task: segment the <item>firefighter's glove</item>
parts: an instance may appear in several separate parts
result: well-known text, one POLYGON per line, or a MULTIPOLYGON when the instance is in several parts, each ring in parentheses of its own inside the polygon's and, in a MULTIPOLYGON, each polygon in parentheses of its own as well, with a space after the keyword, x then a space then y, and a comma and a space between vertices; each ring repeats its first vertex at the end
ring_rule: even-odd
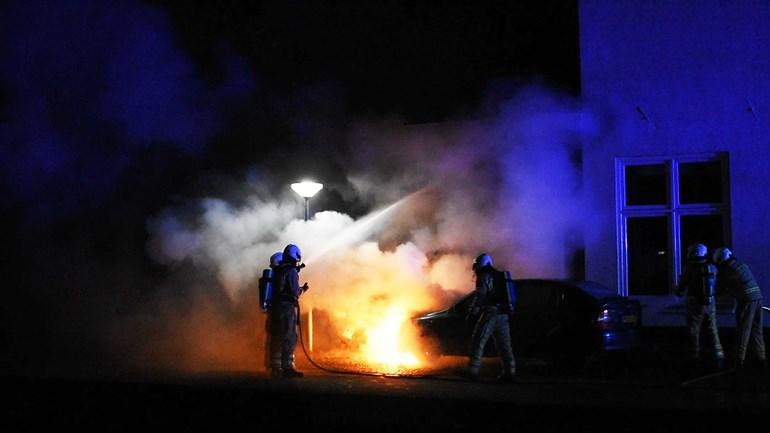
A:
POLYGON ((307 291, 308 289, 309 291, 309 286, 307 282, 306 281, 302 287, 301 285, 301 289, 303 293, 307 291))

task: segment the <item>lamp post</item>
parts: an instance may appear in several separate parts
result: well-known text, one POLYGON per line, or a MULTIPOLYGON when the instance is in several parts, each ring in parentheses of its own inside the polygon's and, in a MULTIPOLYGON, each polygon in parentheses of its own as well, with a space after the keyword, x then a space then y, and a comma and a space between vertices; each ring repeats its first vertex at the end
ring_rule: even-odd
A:
POLYGON ((309 221, 309 199, 315 195, 319 191, 323 188, 323 184, 319 183, 307 181, 301 181, 303 182, 295 183, 291 184, 291 188, 299 195, 304 198, 305 204, 305 221, 309 221))

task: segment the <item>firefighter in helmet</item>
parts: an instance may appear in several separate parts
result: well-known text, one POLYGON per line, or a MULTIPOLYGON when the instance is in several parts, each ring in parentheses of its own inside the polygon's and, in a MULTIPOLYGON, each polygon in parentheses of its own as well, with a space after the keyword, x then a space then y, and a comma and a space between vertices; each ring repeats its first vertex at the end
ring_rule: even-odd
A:
POLYGON ((298 309, 299 305, 298 300, 301 294, 308 289, 307 283, 302 286, 299 285, 299 271, 303 266, 300 248, 293 244, 289 244, 283 249, 282 256, 275 272, 274 286, 276 291, 271 304, 270 317, 271 339, 271 366, 273 376, 278 376, 286 378, 294 378, 303 377, 303 373, 296 370, 294 352, 297 341, 298 309))
POLYGON ((688 246, 686 261, 678 282, 676 294, 680 297, 686 297, 686 319, 689 343, 689 350, 690 360, 693 366, 700 365, 701 350, 700 337, 702 327, 705 327, 708 340, 711 361, 715 363, 716 368, 723 369, 725 355, 719 338, 716 315, 715 287, 717 272, 716 266, 707 259, 707 247, 702 244, 696 243, 688 246))
POLYGON ((493 267, 492 259, 487 253, 482 253, 474 259, 473 268, 475 275, 475 287, 474 298, 469 309, 468 320, 475 320, 471 343, 467 375, 474 380, 478 380, 483 352, 491 336, 502 359, 503 368, 498 380, 505 382, 512 382, 515 375, 515 362, 512 349, 508 315, 512 313, 512 307, 506 299, 506 295, 501 285, 496 283, 502 273, 493 267))
POLYGON ((761 368, 766 366, 766 357, 763 330, 762 293, 748 265, 737 259, 733 254, 731 250, 723 246, 714 251, 713 258, 719 272, 718 281, 718 286, 726 289, 736 302, 735 312, 736 318, 735 368, 744 368, 747 350, 750 344, 754 351, 755 358, 761 368))
MULTIPOLYGON (((267 316, 265 325, 266 335, 266 364, 273 377, 281 377, 281 342, 280 338, 274 338, 273 331, 271 326, 273 319, 272 299, 268 299, 265 304, 267 316)), ((283 253, 279 251, 270 256, 269 265, 271 271, 270 278, 271 291, 275 286, 275 278, 279 264, 282 261, 283 253)))

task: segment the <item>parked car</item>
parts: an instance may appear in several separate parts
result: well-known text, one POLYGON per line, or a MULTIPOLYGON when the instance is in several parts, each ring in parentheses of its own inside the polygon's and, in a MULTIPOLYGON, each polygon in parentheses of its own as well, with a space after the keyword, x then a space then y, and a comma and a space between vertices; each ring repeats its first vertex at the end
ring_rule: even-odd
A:
MULTIPOLYGON (((511 334, 515 357, 549 358, 556 367, 573 369, 582 367, 591 356, 611 351, 633 350, 639 346, 642 321, 641 302, 619 295, 607 287, 595 282, 540 279, 517 279, 516 283, 517 289, 517 305, 511 319, 511 334)), ((473 296, 471 292, 446 309, 421 315, 415 319, 422 336, 431 340, 430 347, 434 347, 432 355, 468 355, 473 324, 466 319, 473 296)), ((485 355, 494 355, 494 344, 490 340, 485 355)))

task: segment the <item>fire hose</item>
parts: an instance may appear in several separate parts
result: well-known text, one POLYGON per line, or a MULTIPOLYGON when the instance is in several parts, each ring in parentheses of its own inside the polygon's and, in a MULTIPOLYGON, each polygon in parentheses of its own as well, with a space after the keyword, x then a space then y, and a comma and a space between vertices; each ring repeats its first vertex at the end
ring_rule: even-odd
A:
MULTIPOLYGON (((302 350, 305 356, 311 364, 320 370, 332 373, 339 374, 370 376, 375 376, 382 377, 387 376, 407 378, 421 378, 434 377, 436 376, 412 374, 390 374, 375 372, 366 372, 328 368, 318 364, 310 355, 305 346, 301 323, 301 312, 298 300, 296 298, 296 325, 298 328, 299 337, 302 350)), ((260 280, 260 301, 265 312, 268 311, 269 300, 271 291, 267 283, 263 289, 262 282, 269 282, 272 276, 271 270, 267 269, 263 272, 263 276, 260 280)), ((301 291, 300 295, 310 288, 306 282, 301 288, 300 286, 301 291)), ((298 271, 306 266, 304 263, 297 267, 298 271)))
MULTIPOLYGON (((736 368, 734 367, 732 368, 701 376, 695 378, 681 383, 680 386, 685 387, 701 381, 716 378, 730 374, 736 373, 736 368)), ((770 312, 770 307, 766 306, 762 306, 761 308, 763 311, 770 312)))
MULTIPOLYGON (((304 337, 301 324, 301 310, 298 302, 296 307, 297 315, 297 324, 300 343, 303 353, 308 361, 315 367, 323 371, 334 374, 354 375, 361 376, 388 377, 408 378, 429 379, 442 379, 441 376, 427 374, 391 374, 376 372, 364 372, 360 371, 336 369, 323 366, 316 362, 309 353, 304 343, 304 337)), ((735 372, 735 368, 730 369, 697 377, 693 379, 680 383, 680 386, 686 387, 694 383, 718 377, 723 375, 730 374, 735 372)), ((770 312, 770 307, 766 306, 761 306, 762 310, 770 312)))
MULTIPOLYGON (((391 374, 376 372, 364 372, 360 371, 336 369, 323 366, 317 363, 310 355, 304 343, 304 336, 302 332, 301 319, 301 310, 297 303, 297 323, 300 343, 304 354, 306 358, 312 365, 320 370, 334 374, 338 374, 364 376, 385 377, 411 379, 425 379, 447 381, 466 381, 467 379, 463 378, 459 379, 453 376, 449 376, 432 374, 391 374)), ((529 384, 538 384, 538 381, 528 381, 529 384)))
POLYGON ((297 325, 299 334, 299 338, 303 353, 307 359, 312 365, 320 370, 335 374, 340 374, 366 376, 385 377, 412 378, 426 379, 427 378, 439 378, 439 376, 431 375, 405 374, 390 374, 375 372, 366 372, 350 370, 343 370, 330 368, 319 365, 310 355, 307 350, 304 343, 304 336, 302 332, 301 319, 301 310, 298 302, 296 307, 297 313, 297 325))

